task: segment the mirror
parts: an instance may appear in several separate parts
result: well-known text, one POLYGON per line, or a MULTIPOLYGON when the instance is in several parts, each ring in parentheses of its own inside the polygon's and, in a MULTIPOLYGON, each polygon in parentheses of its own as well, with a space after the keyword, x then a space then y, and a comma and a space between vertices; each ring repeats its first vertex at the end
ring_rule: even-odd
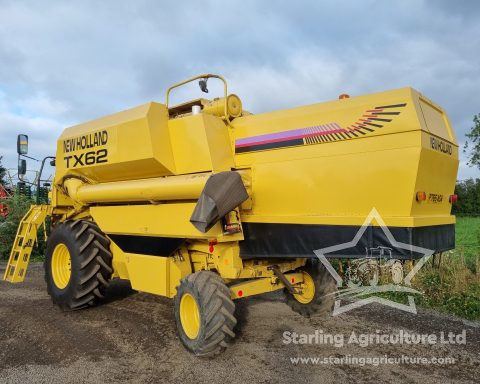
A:
POLYGON ((20 155, 26 155, 28 152, 28 136, 24 134, 19 134, 17 137, 17 153, 20 155))
POLYGON ((205 78, 200 80, 199 81, 199 86, 202 92, 207 93, 208 93, 207 83, 207 79, 205 78))
POLYGON ((23 177, 26 173, 26 160, 24 159, 19 159, 18 164, 18 173, 19 177, 23 177))

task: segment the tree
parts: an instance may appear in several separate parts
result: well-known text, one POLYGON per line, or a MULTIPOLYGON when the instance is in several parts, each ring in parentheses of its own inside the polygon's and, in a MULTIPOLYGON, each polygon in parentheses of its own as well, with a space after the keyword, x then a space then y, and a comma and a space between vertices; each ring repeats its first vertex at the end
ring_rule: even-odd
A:
POLYGON ((455 192, 458 196, 458 200, 457 204, 453 205, 452 209, 452 213, 460 215, 475 216, 480 215, 480 179, 468 179, 466 180, 457 182, 455 192))
POLYGON ((7 170, 2 166, 2 161, 3 157, 1 155, 0 157, 0 184, 5 186, 6 182, 5 178, 7 170))
POLYGON ((468 165, 478 167, 480 170, 480 114, 476 114, 473 119, 474 125, 471 129, 469 133, 466 134, 467 140, 464 147, 464 151, 469 157, 468 165))

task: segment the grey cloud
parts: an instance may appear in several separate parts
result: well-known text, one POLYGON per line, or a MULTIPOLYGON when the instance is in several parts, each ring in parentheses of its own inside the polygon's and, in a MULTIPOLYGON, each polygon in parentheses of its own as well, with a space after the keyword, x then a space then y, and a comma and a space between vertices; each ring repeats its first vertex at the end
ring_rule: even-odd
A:
MULTIPOLYGON (((241 97, 247 110, 258 112, 336 98, 339 93, 359 94, 412 85, 449 111, 462 145, 473 115, 480 112, 475 95, 480 86, 479 52, 480 32, 478 2, 416 1, 387 2, 383 1, 258 1, 226 2, 220 1, 160 2, 142 1, 66 2, 0 1, 0 93, 6 95, 0 110, 0 130, 4 135, 0 144, 0 152, 10 164, 16 163, 12 150, 17 132, 24 131, 32 136, 32 146, 38 155, 54 151, 55 140, 63 127, 151 100, 163 101, 165 90, 170 84, 201 72, 220 72, 230 80, 231 89, 241 97)), ((479 171, 462 166, 460 177, 479 176, 479 171)), ((176 100, 190 96, 181 91, 176 100)))

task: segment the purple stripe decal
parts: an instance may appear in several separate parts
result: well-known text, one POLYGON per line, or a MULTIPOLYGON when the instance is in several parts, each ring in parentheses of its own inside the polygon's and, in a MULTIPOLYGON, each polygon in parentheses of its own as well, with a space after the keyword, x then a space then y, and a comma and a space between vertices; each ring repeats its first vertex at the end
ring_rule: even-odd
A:
POLYGON ((269 140, 288 139, 292 137, 301 135, 305 134, 305 128, 300 128, 302 129, 297 129, 293 130, 261 135, 236 140, 236 145, 239 146, 247 145, 269 140))
POLYGON ((264 142, 280 141, 304 137, 310 134, 311 136, 311 130, 314 132, 326 132, 338 129, 342 129, 338 124, 334 123, 332 124, 328 124, 316 126, 285 131, 268 134, 261 135, 239 139, 235 141, 236 147, 241 147, 251 145, 257 145, 264 142))
POLYGON ((240 138, 235 141, 236 153, 243 153, 255 150, 269 149, 306 144, 325 143, 360 137, 357 133, 364 135, 367 134, 361 129, 373 132, 375 128, 367 128, 365 124, 382 129, 383 125, 376 123, 372 123, 371 119, 378 121, 380 120, 390 122, 392 119, 376 119, 372 117, 380 114, 399 115, 402 111, 382 112, 384 108, 396 108, 405 107, 407 103, 398 104, 372 108, 368 109, 362 116, 367 118, 365 119, 359 118, 351 124, 343 128, 339 124, 334 122, 302 128, 285 131, 266 134, 250 137, 240 138))

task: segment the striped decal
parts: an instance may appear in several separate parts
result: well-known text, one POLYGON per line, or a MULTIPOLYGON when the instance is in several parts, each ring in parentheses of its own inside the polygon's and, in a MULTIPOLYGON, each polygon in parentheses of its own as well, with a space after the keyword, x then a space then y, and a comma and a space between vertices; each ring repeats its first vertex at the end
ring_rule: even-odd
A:
POLYGON ((303 145, 307 145, 324 143, 349 139, 363 136, 375 130, 383 127, 385 123, 391 122, 395 115, 399 115, 401 111, 392 111, 392 109, 405 107, 406 103, 401 104, 389 105, 376 107, 368 110, 352 124, 344 128, 335 122, 308 127, 273 133, 237 139, 235 143, 235 152, 239 153, 303 145))

